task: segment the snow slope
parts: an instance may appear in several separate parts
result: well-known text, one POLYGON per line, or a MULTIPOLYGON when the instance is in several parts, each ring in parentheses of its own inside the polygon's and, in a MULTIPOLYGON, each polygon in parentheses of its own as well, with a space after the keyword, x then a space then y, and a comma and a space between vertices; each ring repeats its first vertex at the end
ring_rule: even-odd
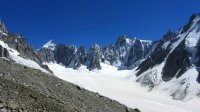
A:
POLYGON ((159 91, 157 88, 150 92, 149 93, 147 88, 142 88, 139 83, 136 83, 136 81, 135 72, 130 70, 122 70, 118 71, 116 67, 101 63, 102 69, 103 70, 89 71, 87 70, 85 66, 81 66, 78 70, 75 70, 70 68, 66 68, 63 66, 59 64, 51 63, 47 63, 50 69, 54 72, 56 76, 62 79, 78 85, 82 87, 91 91, 97 92, 105 96, 118 101, 121 103, 133 108, 137 108, 141 110, 143 112, 199 112, 200 108, 200 98, 196 97, 189 101, 185 102, 176 100, 172 100, 172 99, 167 92, 159 91))
POLYGON ((20 53, 17 51, 11 48, 5 43, 2 41, 0 41, 0 45, 1 45, 8 50, 9 54, 11 59, 15 61, 15 62, 19 64, 24 65, 31 68, 38 69, 46 73, 50 73, 48 71, 40 67, 35 61, 28 59, 26 59, 22 57, 20 57, 20 53))

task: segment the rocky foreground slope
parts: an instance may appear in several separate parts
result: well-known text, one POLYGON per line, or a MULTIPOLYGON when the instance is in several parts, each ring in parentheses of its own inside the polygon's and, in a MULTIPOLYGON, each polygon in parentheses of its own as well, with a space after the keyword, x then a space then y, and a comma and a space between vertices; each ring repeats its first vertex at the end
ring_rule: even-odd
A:
POLYGON ((109 99, 96 93, 91 92, 84 89, 80 87, 64 81, 55 77, 55 76, 43 73, 39 70, 33 69, 22 65, 16 64, 14 62, 4 58, 0 58, 0 63, 1 67, 0 68, 0 112, 11 112, 9 111, 16 112, 55 112, 140 112, 136 109, 134 110, 129 108, 115 101, 109 99))

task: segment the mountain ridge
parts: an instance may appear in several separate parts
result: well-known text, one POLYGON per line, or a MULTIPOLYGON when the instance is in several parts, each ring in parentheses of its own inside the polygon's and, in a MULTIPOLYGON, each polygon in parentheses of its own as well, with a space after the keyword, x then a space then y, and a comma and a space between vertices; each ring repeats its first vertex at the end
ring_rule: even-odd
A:
MULTIPOLYGON (((49 61, 48 59, 44 59, 49 56, 44 56, 44 53, 42 52, 54 52, 54 56, 56 56, 57 53, 55 52, 59 52, 60 47, 62 46, 62 48, 68 46, 68 51, 69 49, 73 52, 72 53, 71 55, 74 56, 76 53, 78 49, 82 47, 85 54, 91 57, 93 57, 93 59, 86 59, 86 62, 79 63, 78 65, 80 65, 80 64, 88 66, 88 69, 94 70, 95 69, 101 69, 100 65, 98 63, 107 61, 106 62, 111 64, 112 65, 117 66, 122 69, 126 69, 126 68, 131 66, 135 62, 142 58, 145 58, 146 54, 148 54, 148 50, 150 50, 153 45, 152 44, 153 42, 149 40, 142 40, 138 39, 135 37, 129 38, 125 35, 121 35, 117 40, 115 44, 107 46, 101 46, 97 44, 95 44, 88 49, 87 49, 84 47, 80 46, 79 48, 73 45, 56 44, 56 43, 51 40, 46 43, 39 51, 39 53, 43 59, 44 60, 49 61), (94 62, 93 64, 89 64, 90 61, 87 60, 90 60, 94 62), (135 47, 139 47, 141 49, 134 49, 135 47), (136 53, 134 55, 137 57, 133 57, 132 53, 136 53), (130 49, 132 50, 131 54, 129 53, 130 49), (140 53, 140 56, 136 56, 138 52, 139 55, 140 53), (52 46, 50 45, 53 45, 53 49, 51 48, 52 46), (137 59, 132 59, 132 58, 136 58, 137 59), (128 61, 131 60, 132 60, 132 62, 128 61), (93 66, 94 64, 94 68, 93 66)), ((73 63, 62 63, 62 61, 60 62, 66 66, 73 65, 73 63)), ((51 59, 51 61, 56 61, 56 57, 55 59, 51 59)), ((68 61, 71 61, 75 59, 73 59, 68 59, 68 61)), ((75 66, 71 68, 77 68, 77 66, 75 66)), ((76 56, 74 57, 78 57, 80 56, 76 56)), ((71 56, 67 56, 70 57, 72 57, 71 56)), ((85 59, 87 57, 86 55, 85 59)))
MULTIPOLYGON (((170 91, 173 99, 180 100, 190 100, 194 96, 200 94, 200 88, 195 88, 194 86, 198 85, 200 81, 200 69, 199 71, 200 63, 200 59, 199 55, 200 49, 200 14, 193 14, 189 20, 190 21, 177 32, 173 32, 169 30, 160 40, 156 41, 150 41, 142 40, 135 38, 128 38, 126 35, 120 36, 114 44, 109 46, 100 46, 96 44, 87 49, 83 46, 77 47, 73 45, 56 44, 52 41, 50 41, 37 51, 29 45, 22 35, 18 34, 12 34, 6 31, 5 30, 5 25, 1 22, 2 26, 0 36, 0 40, 8 44, 11 48, 15 49, 24 57, 32 60, 36 62, 43 68, 51 72, 51 70, 43 64, 52 62, 64 65, 66 67, 76 69, 83 65, 87 67, 90 70, 101 70, 101 63, 105 63, 116 67, 120 70, 128 69, 132 70, 136 70, 137 82, 143 86, 148 87, 150 91, 154 89, 154 87, 161 85, 166 82, 170 82, 176 85, 176 86, 166 89, 170 91)), ((10 56, 5 54, 6 50, 1 50, 3 56, 10 56)))

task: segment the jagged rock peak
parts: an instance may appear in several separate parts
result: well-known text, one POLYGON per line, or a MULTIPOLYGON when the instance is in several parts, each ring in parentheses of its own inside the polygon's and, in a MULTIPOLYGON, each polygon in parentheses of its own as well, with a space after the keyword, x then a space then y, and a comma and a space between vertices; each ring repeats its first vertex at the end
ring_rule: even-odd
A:
POLYGON ((190 18, 188 24, 187 24, 182 28, 181 28, 179 32, 182 34, 183 33, 189 30, 190 28, 191 30, 191 27, 200 22, 200 13, 196 14, 193 14, 190 18))
POLYGON ((50 49, 51 50, 55 50, 56 43, 52 40, 48 41, 45 45, 44 43, 43 48, 50 49))
POLYGON ((98 44, 94 44, 91 48, 94 50, 99 50, 101 48, 98 44))
POLYGON ((128 37, 125 35, 123 35, 119 37, 115 44, 115 46, 121 47, 122 46, 132 46, 135 42, 137 40, 141 41, 141 43, 147 43, 151 44, 153 42, 149 40, 142 40, 135 37, 128 37))
POLYGON ((0 33, 2 33, 7 34, 8 32, 4 23, 1 19, 0 22, 0 33))
POLYGON ((123 35, 119 37, 115 44, 117 46, 122 46, 128 44, 130 44, 131 41, 137 39, 135 37, 133 38, 129 38, 125 35, 123 35))

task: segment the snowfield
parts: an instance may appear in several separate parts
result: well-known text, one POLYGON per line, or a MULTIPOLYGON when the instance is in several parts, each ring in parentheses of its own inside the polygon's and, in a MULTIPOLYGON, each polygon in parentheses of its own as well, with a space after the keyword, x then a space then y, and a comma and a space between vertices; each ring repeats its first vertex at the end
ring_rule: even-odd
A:
POLYGON ((135 75, 134 70, 122 70, 118 71, 116 67, 105 64, 101 64, 102 68, 102 70, 90 71, 87 70, 85 66, 80 67, 77 71, 71 68, 66 68, 63 66, 59 64, 51 63, 46 63, 56 76, 62 79, 70 82, 80 86, 86 89, 94 92, 98 92, 100 94, 120 102, 120 103, 124 104, 129 107, 133 108, 137 108, 143 112, 199 112, 200 108, 200 98, 198 97, 193 98, 193 99, 186 102, 177 100, 172 100, 172 98, 170 97, 168 92, 162 91, 159 89, 155 89, 149 93, 147 88, 143 87, 138 83, 136 83, 136 79, 135 75))

